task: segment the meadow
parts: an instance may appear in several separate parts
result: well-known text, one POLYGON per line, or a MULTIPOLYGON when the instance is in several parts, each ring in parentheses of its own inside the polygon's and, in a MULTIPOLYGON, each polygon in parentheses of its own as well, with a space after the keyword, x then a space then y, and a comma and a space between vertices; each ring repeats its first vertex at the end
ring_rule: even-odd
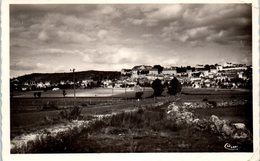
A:
POLYGON ((83 129, 78 133, 70 134, 69 140, 66 136, 66 141, 53 144, 54 139, 46 146, 38 146, 33 152, 37 153, 48 152, 67 152, 72 153, 76 152, 80 153, 84 152, 177 152, 181 151, 190 152, 202 151, 209 152, 224 152, 229 151, 222 146, 227 142, 234 144, 238 144, 241 148, 237 151, 252 151, 252 143, 249 141, 243 142, 228 138, 223 138, 216 134, 213 135, 210 130, 201 131, 189 125, 177 126, 175 122, 167 119, 167 108, 170 103, 174 102, 178 105, 189 104, 198 104, 200 108, 188 108, 187 111, 192 112, 196 118, 209 120, 212 115, 215 115, 222 119, 228 120, 229 123, 244 123, 252 134, 252 100, 251 91, 243 90, 228 90, 200 89, 184 88, 181 95, 173 96, 169 96, 165 91, 161 97, 152 98, 152 89, 145 90, 144 98, 140 100, 134 99, 134 92, 132 91, 118 93, 112 97, 77 97, 74 101, 74 97, 44 97, 40 98, 14 97, 11 100, 11 140, 18 136, 32 133, 48 127, 66 123, 66 120, 60 119, 60 112, 76 105, 81 108, 81 115, 80 120, 92 120, 98 116, 109 114, 116 114, 111 117, 99 120, 91 126, 83 129), (208 108, 209 103, 217 106, 208 108), (136 109, 140 110, 133 112, 127 112, 136 109), (159 103, 163 104, 155 107, 154 105, 159 103))

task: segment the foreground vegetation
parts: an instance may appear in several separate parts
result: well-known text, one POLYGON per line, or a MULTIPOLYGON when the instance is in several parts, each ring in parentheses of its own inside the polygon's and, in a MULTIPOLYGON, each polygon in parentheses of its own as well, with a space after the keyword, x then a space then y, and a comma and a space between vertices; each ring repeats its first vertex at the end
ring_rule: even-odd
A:
MULTIPOLYGON (((139 101, 133 100, 114 100, 114 102, 107 102, 102 104, 98 101, 92 105, 81 106, 79 121, 74 123, 65 119, 57 116, 60 116, 62 109, 42 111, 37 115, 40 112, 29 112, 15 115, 25 116, 22 118, 36 118, 44 112, 48 118, 43 119, 42 126, 38 126, 34 131, 28 131, 32 126, 29 122, 22 124, 21 122, 14 124, 11 128, 11 133, 20 129, 20 133, 13 135, 12 141, 19 140, 20 135, 38 133, 36 141, 32 141, 26 145, 33 148, 12 149, 12 153, 29 153, 72 152, 151 152, 206 151, 224 152, 229 151, 223 147, 227 143, 240 147, 235 151, 252 151, 252 129, 250 128, 252 115, 252 108, 250 92, 240 91, 227 91, 223 90, 219 91, 199 90, 186 89, 182 95, 174 96, 170 96, 164 95, 154 100, 154 98, 147 98, 139 101), (173 102, 176 106, 186 108, 179 113, 177 118, 185 118, 182 120, 174 120, 176 113, 169 112, 169 104, 173 102), (237 133, 237 131, 233 126, 234 123, 241 123, 247 125, 244 131, 237 133), (213 120, 221 123, 218 128, 212 129, 211 125, 216 126, 213 120), (57 131, 62 130, 54 135, 52 131, 57 131), (57 130, 48 129, 53 126, 57 130), (225 134, 228 128, 230 133, 225 134), (224 126, 226 131, 221 131, 224 126)), ((172 110, 174 106, 170 106, 172 110)))

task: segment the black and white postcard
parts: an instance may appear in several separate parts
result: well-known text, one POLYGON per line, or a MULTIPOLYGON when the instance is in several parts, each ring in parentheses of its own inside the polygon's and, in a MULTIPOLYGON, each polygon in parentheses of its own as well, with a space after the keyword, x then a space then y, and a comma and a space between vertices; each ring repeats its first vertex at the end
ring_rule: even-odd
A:
POLYGON ((167 2, 153 1, 147 2, 99 1, 95 2, 53 1, 7 1, 2 4, 2 74, 1 78, 2 108, 2 141, 3 161, 38 160, 114 160, 120 158, 127 160, 204 160, 252 161, 259 159, 259 82, 258 17, 259 9, 256 1, 218 1, 211 3, 203 1, 167 2))

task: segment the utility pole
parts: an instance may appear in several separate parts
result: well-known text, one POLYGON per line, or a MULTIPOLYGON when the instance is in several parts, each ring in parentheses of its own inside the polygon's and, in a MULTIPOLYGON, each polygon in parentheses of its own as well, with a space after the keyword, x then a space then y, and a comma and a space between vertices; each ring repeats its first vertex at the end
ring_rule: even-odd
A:
POLYGON ((75 69, 74 68, 69 70, 73 72, 73 81, 74 83, 73 82, 74 94, 74 98, 73 105, 75 106, 76 97, 75 84, 75 69))
POLYGON ((127 100, 126 89, 126 81, 124 80, 125 92, 125 100, 127 100))
POLYGON ((112 82, 112 103, 113 101, 113 96, 115 84, 116 83, 112 82))

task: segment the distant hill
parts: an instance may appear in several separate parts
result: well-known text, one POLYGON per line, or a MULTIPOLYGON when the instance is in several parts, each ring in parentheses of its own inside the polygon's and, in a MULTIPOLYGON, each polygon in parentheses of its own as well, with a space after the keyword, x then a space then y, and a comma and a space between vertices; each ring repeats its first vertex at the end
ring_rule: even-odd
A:
MULTIPOLYGON (((67 80, 73 81, 73 73, 71 72, 69 73, 34 73, 26 75, 21 76, 16 78, 14 78, 11 80, 18 79, 20 83, 23 83, 29 80, 30 81, 42 82, 49 81, 56 83, 60 82, 62 80, 66 81, 67 80)), ((112 71, 96 71, 92 70, 90 71, 85 71, 75 72, 75 77, 76 81, 79 81, 89 79, 97 80, 110 79, 116 79, 120 78, 121 73, 120 72, 112 71)))

